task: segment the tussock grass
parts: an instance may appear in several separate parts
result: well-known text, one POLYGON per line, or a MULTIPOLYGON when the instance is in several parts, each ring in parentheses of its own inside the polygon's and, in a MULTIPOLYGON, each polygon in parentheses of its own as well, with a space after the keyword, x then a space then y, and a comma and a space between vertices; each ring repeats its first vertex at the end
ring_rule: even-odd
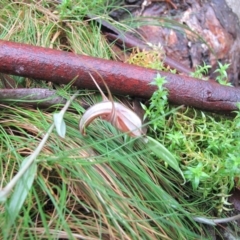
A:
MULTIPOLYGON (((78 129, 79 114, 68 112, 66 117, 67 129, 67 135, 65 139, 60 139, 54 131, 38 158, 38 169, 34 184, 28 195, 21 212, 15 224, 9 233, 8 238, 41 238, 46 237, 53 240, 60 233, 69 237, 79 237, 84 236, 93 238, 114 239, 173 239, 177 237, 181 239, 194 239, 193 225, 198 228, 186 211, 188 202, 184 208, 175 199, 179 191, 175 185, 166 178, 166 174, 173 175, 174 171, 169 169, 168 173, 160 160, 151 155, 151 151, 145 148, 143 141, 131 139, 121 134, 108 124, 100 120, 89 126, 87 137, 80 136, 78 129)), ((1 115, 1 140, 4 141, 1 157, 1 170, 4 177, 1 183, 3 187, 17 171, 23 158, 31 154, 46 131, 52 120, 52 114, 38 110, 4 106, 1 115)), ((174 181, 182 182, 181 176, 175 173, 174 181)), ((2 205, 1 218, 7 217, 2 205)), ((1 221, 1 228, 5 229, 5 221, 1 221)), ((82 111, 79 105, 78 113, 82 111)))

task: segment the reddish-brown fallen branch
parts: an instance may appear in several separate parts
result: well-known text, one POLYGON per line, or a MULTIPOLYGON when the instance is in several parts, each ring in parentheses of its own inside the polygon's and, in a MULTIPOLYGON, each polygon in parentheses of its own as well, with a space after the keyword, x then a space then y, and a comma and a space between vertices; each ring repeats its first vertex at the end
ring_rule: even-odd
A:
MULTIPOLYGON (((88 73, 90 71, 102 89, 105 89, 102 81, 98 74, 100 74, 104 79, 112 93, 139 97, 144 98, 149 98, 156 88, 149 84, 155 78, 158 71, 135 66, 118 62, 91 57, 76 54, 72 53, 22 44, 5 41, 0 40, 0 72, 4 73, 41 79, 61 84, 67 84, 77 76, 74 84, 80 88, 94 89, 96 88, 88 73)), ((204 81, 192 78, 164 72, 160 72, 161 75, 166 77, 167 83, 165 85, 169 92, 169 100, 174 103, 187 105, 202 109, 217 111, 232 111, 237 109, 236 103, 240 101, 240 89, 231 87, 222 86, 212 81, 204 81)))

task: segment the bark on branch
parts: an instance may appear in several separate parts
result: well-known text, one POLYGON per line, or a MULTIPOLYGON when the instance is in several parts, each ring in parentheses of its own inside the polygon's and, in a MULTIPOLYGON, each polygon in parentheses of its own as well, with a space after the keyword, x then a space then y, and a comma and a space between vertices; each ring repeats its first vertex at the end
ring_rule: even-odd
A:
POLYGON ((177 104, 181 104, 207 110, 216 111, 232 111, 237 109, 236 105, 240 100, 240 89, 220 85, 214 81, 204 81, 190 77, 182 76, 150 69, 139 67, 133 65, 97 58, 56 50, 0 40, 0 72, 8 74, 23 76, 49 81, 61 84, 68 84, 72 79, 76 78, 73 84, 79 88, 96 89, 96 87, 89 76, 88 71, 92 74, 103 90, 104 86, 100 76, 104 79, 112 93, 123 95, 127 95, 145 98, 150 98, 156 87, 148 84, 156 77, 157 72, 166 77, 167 83, 165 85, 169 92, 169 101, 177 104))

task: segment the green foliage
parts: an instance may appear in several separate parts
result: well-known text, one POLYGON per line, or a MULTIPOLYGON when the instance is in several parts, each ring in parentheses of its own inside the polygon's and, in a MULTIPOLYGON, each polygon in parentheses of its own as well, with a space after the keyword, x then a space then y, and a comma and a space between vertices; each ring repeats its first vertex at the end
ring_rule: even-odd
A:
POLYGON ((150 103, 148 107, 142 104, 142 106, 145 111, 145 113, 144 118, 148 118, 152 125, 154 130, 158 129, 159 128, 163 128, 165 124, 165 113, 168 109, 168 98, 167 100, 168 93, 165 87, 163 86, 166 82, 165 77, 163 77, 158 73, 156 77, 152 83, 151 84, 157 87, 157 89, 153 94, 150 100, 150 103))
MULTIPOLYGON (((240 111, 235 112, 237 113, 235 118, 213 114, 189 108, 185 110, 178 110, 173 107, 169 107, 167 103, 167 92, 164 87, 165 79, 158 74, 154 80, 153 84, 157 86, 157 89, 152 96, 148 107, 144 105, 142 106, 145 111, 145 116, 149 121, 149 125, 153 127, 152 134, 158 141, 167 146, 171 153, 175 155, 178 159, 182 170, 187 181, 191 184, 193 191, 204 199, 211 199, 212 205, 217 210, 219 214, 224 210, 228 209, 228 204, 227 200, 230 192, 235 185, 239 184, 240 162, 239 154, 240 120, 240 111)), ((219 70, 221 76, 225 75, 226 66, 221 68, 221 64, 219 70)), ((199 68, 199 73, 206 70, 209 66, 205 66, 202 70, 199 68)))
POLYGON ((80 19, 82 18, 91 12, 98 13, 104 13, 108 7, 108 5, 106 5, 106 0, 90 0, 84 1, 70 0, 62 0, 60 4, 57 6, 58 12, 59 10, 60 19, 62 19, 62 20, 70 18, 71 19, 80 19))
POLYGON ((228 82, 228 80, 227 71, 226 71, 230 65, 231 64, 224 64, 224 65, 220 62, 218 62, 218 69, 215 70, 215 72, 219 74, 218 75, 216 78, 216 81, 222 85, 228 86, 232 86, 231 83, 228 82))
POLYGON ((198 78, 203 80, 207 80, 207 77, 205 77, 208 73, 209 69, 211 69, 211 66, 210 65, 206 65, 205 61, 203 65, 204 66, 200 66, 200 65, 196 67, 195 71, 190 74, 191 77, 198 78))
POLYGON ((175 170, 184 178, 183 174, 180 168, 179 169, 179 164, 176 158, 170 153, 166 147, 165 147, 158 141, 150 137, 147 138, 148 141, 146 145, 146 148, 151 149, 151 150, 157 157, 165 162, 165 166, 169 166, 175 170))
MULTIPOLYGON (((16 185, 15 189, 11 197, 9 202, 5 205, 7 213, 6 222, 6 229, 8 232, 16 220, 17 216, 18 216, 21 209, 32 187, 33 182, 37 171, 37 166, 36 162, 33 162, 29 167, 24 174, 19 180, 16 185)), ((25 158, 27 159, 24 159, 20 167, 20 168, 19 172, 22 168, 27 162, 29 158, 25 158)))
POLYGON ((18 172, 2 190, 0 190, 0 201, 5 203, 6 214, 5 212, 6 217, 5 224, 6 229, 3 234, 8 238, 8 234, 18 215, 32 187, 33 183, 37 170, 36 159, 42 149, 43 149, 46 142, 55 125, 57 131, 60 136, 64 138, 66 127, 63 117, 66 111, 73 100, 77 96, 78 92, 77 91, 68 101, 64 107, 59 114, 54 114, 54 124, 50 127, 40 143, 33 153, 29 156, 25 158, 22 162, 18 172), (7 198, 10 194, 10 191, 14 188, 13 194, 7 202, 7 198))
POLYGON ((198 190, 197 189, 201 180, 201 182, 203 181, 207 178, 209 178, 209 175, 205 173, 203 169, 203 164, 201 163, 197 163, 199 164, 195 167, 187 167, 187 170, 183 172, 186 178, 186 180, 190 181, 194 190, 198 190))
POLYGON ((213 206, 217 209, 220 214, 226 207, 228 195, 235 185, 235 181, 238 177, 240 168, 238 155, 239 151, 239 135, 236 133, 239 132, 239 114, 234 118, 207 113, 189 108, 184 111, 176 111, 168 117, 167 124, 165 127, 164 132, 160 132, 159 141, 162 141, 167 146, 169 150, 177 156, 180 162, 180 166, 183 171, 186 180, 190 182, 194 191, 205 199, 210 198, 213 206))
MULTIPOLYGON (((216 76, 216 80, 219 84, 227 86, 232 86, 230 82, 229 84, 227 73, 227 70, 230 65, 231 64, 224 64, 224 65, 220 62, 218 62, 218 68, 213 72, 218 73, 218 76, 216 76)), ((211 66, 204 63, 203 66, 200 66, 200 65, 196 67, 195 71, 190 74, 191 77, 198 78, 204 80, 208 80, 208 77, 205 76, 208 74, 209 69, 211 69, 211 66)))
MULTIPOLYGON (((44 238, 48 239, 65 238, 83 238, 88 237, 101 239, 106 237, 110 239, 125 236, 130 239, 185 239, 185 235, 190 239, 196 239, 201 231, 199 226, 193 220, 187 211, 195 206, 195 210, 190 210, 195 215, 200 213, 195 203, 188 204, 183 196, 179 194, 183 180, 176 158, 161 144, 153 139, 146 143, 140 139, 126 138, 107 122, 99 120, 89 126, 87 137, 83 137, 78 130, 79 120, 81 116, 82 108, 79 103, 75 101, 74 111, 66 112, 64 119, 67 127, 66 137, 63 139, 53 132, 43 146, 38 157, 38 171, 31 187, 10 231, 6 233, 4 239, 23 238, 27 235, 34 239, 44 238), (178 224, 178 229, 171 230, 178 224), (178 201, 174 198, 178 195, 178 201)), ((32 152, 45 135, 46 128, 52 121, 52 114, 44 111, 37 111, 30 108, 24 109, 5 106, 0 115, 1 123, 0 137, 2 152, 2 160, 0 164, 0 170, 5 176, 1 184, 5 185, 19 168, 17 161, 22 162, 23 156, 32 152), (17 151, 18 159, 13 155, 17 151), (8 147, 12 144, 13 148, 8 147)), ((0 228, 5 231, 6 227, 6 221, 0 221, 0 228)), ((0 220, 6 219, 3 210, 0 214, 0 220)), ((97 101, 91 99, 91 103, 97 101)), ((90 101, 86 97, 85 101, 90 101)), ((206 212, 201 212, 204 216, 206 212)))
MULTIPOLYGON (((145 119, 149 119, 150 133, 161 143, 168 147, 171 153, 177 157, 186 179, 191 185, 194 192, 200 197, 204 199, 211 199, 212 206, 217 209, 219 214, 228 206, 227 198, 229 193, 235 184, 235 180, 238 176, 240 167, 238 154, 239 150, 238 146, 240 133, 239 112, 234 119, 224 116, 220 116, 188 108, 184 112, 168 105, 167 95, 167 91, 164 87, 166 80, 158 74, 151 85, 156 86, 156 90, 153 94, 148 105, 141 105, 145 112, 145 119)), ((166 71, 163 64, 159 63, 159 57, 154 57, 154 51, 150 52, 137 53, 130 58, 130 63, 166 71)), ((215 78, 220 84, 227 85, 227 75, 226 71, 229 65, 227 64, 223 65, 219 62, 219 68, 215 71, 220 74, 215 78)), ((202 66, 198 66, 192 76, 200 79, 207 80, 204 76, 208 74, 208 71, 211 67, 205 64, 202 66)))
POLYGON ((133 50, 133 51, 130 55, 130 56, 127 60, 127 61, 129 64, 133 64, 144 67, 155 69, 157 69, 161 71, 165 71, 173 73, 177 73, 175 69, 170 69, 170 67, 169 66, 165 66, 164 61, 161 60, 164 59, 164 52, 162 48, 162 46, 155 45, 148 43, 148 44, 151 48, 151 50, 144 50, 140 51, 138 48, 133 50))
POLYGON ((66 124, 64 120, 63 119, 63 113, 61 112, 57 113, 54 113, 53 117, 55 128, 56 126, 56 130, 59 136, 63 138, 65 137, 66 131, 66 124))
MULTIPOLYGON (((54 114, 56 130, 49 137, 38 153, 37 161, 23 176, 15 187, 9 199, 2 197, 7 203, 1 203, 0 222, 0 231, 5 232, 9 222, 13 224, 9 232, 5 233, 4 239, 41 239, 72 238, 113 239, 117 238, 136 239, 187 239, 207 239, 207 231, 201 226, 193 221, 192 215, 213 215, 213 207, 221 212, 227 205, 227 197, 239 174, 239 158, 240 114, 233 118, 206 113, 192 109, 176 109, 167 105, 167 92, 164 87, 165 79, 158 74, 153 84, 157 91, 153 95, 148 106, 143 106, 146 111, 145 118, 149 119, 151 140, 147 144, 141 139, 132 139, 120 133, 108 123, 98 120, 89 126, 87 138, 80 135, 78 125, 83 109, 77 100, 72 104, 73 111, 66 112, 65 116, 58 111, 54 114), (183 185, 184 175, 188 183, 183 185), (18 200, 19 191, 22 195, 18 200)), ((82 19, 84 15, 90 13, 103 13, 108 7, 109 1, 76 1, 64 0, 60 2, 54 1, 11 2, 2 0, 0 11, 1 18, 0 31, 1 39, 22 42, 105 58, 114 57, 113 53, 103 37, 98 27, 82 19)), ((21 108, 14 105, 6 106, 2 105, 0 116, 1 123, 0 127, 1 157, 0 165, 1 179, 1 186, 6 186, 16 174, 38 147, 39 143, 46 137, 46 128, 52 121, 52 113, 28 107, 21 108)), ((144 66, 166 71, 159 58, 162 54, 154 50, 152 53, 139 53, 140 58, 136 57, 133 62, 143 62, 144 66)), ((50 87, 45 83, 34 82, 29 79, 23 79, 27 87, 41 86, 50 87)), ((83 101, 92 104, 96 101, 89 92, 83 101)), ((16 77, 16 81, 23 83, 22 78, 16 77)), ((63 91, 63 96, 68 97, 70 93, 63 91)))

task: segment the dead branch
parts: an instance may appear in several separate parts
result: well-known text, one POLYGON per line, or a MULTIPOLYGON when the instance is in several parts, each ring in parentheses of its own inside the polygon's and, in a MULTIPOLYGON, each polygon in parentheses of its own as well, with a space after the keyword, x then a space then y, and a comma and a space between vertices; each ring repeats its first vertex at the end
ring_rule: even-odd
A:
POLYGON ((150 98, 152 94, 156 89, 155 86, 149 84, 156 76, 157 72, 166 77, 167 82, 165 85, 169 92, 169 101, 177 104, 191 106, 202 109, 214 111, 232 111, 237 109, 236 105, 240 100, 240 89, 220 85, 214 81, 204 81, 197 79, 140 67, 128 64, 92 57, 56 50, 0 40, 0 72, 9 74, 22 76, 49 81, 61 84, 67 84, 76 77, 74 83, 78 88, 95 89, 97 88, 89 76, 88 71, 92 74, 102 89, 104 89, 103 83, 99 75, 103 77, 109 88, 113 93, 121 95, 127 95, 145 98, 150 98))
POLYGON ((44 89, 36 88, 29 89, 25 88, 20 88, 16 89, 0 89, 0 101, 6 103, 16 103, 20 105, 31 105, 39 107, 50 107, 57 104, 62 104, 66 103, 66 99, 57 95, 57 92, 53 90, 44 89))
MULTIPOLYGON (((54 90, 45 89, 41 88, 17 88, 13 89, 0 89, 0 102, 6 104, 14 104, 12 103, 22 106, 29 106, 45 108, 50 108, 56 105, 61 104, 65 104, 68 100, 63 97, 59 96, 58 92, 54 90)), ((79 103, 82 107, 86 109, 90 107, 90 104, 85 101, 80 99, 79 103)))

